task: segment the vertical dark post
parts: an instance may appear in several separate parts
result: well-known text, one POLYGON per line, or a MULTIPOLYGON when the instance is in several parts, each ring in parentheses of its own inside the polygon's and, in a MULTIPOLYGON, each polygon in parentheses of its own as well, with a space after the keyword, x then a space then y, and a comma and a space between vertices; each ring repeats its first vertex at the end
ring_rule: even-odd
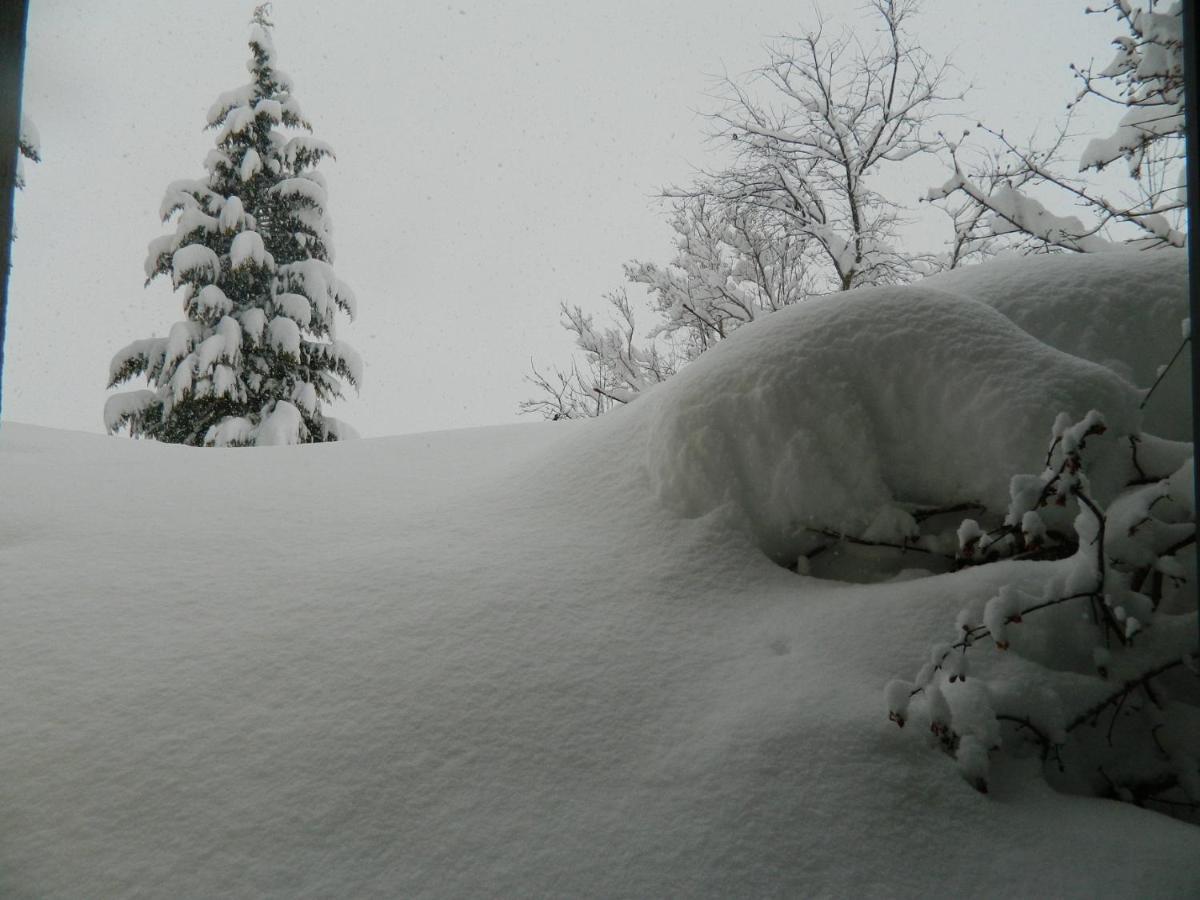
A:
MULTIPOLYGON (((1189 292, 1191 333, 1191 385, 1193 424, 1193 448, 1200 448, 1200 353, 1197 349, 1196 329, 1200 327, 1200 81, 1197 60, 1198 53, 1196 0, 1183 0, 1183 29, 1185 72, 1186 158, 1188 221, 1189 292)), ((1196 480, 1196 508, 1200 511, 1200 476, 1196 480)), ((1200 585, 1196 585, 1198 610, 1200 608, 1200 585)), ((1200 563, 1200 542, 1196 543, 1196 553, 1200 563)), ((1198 474, 1194 460, 1194 474, 1198 474)))
POLYGON ((0 0, 0 390, 2 385, 9 277, 13 226, 13 211, 21 117, 22 80, 28 0, 0 0))

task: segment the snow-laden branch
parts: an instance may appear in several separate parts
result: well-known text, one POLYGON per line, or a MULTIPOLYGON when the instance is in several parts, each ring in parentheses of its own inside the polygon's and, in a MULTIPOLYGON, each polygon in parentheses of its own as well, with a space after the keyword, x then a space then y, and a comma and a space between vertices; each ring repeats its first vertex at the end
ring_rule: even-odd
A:
POLYGON ((968 149, 963 142, 947 143, 954 173, 945 183, 931 190, 928 199, 939 200, 958 194, 986 228, 980 234, 991 237, 1012 236, 1032 247, 1079 252, 1101 252, 1123 243, 1145 248, 1186 245, 1185 222, 1182 6, 1151 0, 1138 7, 1130 0, 1116 0, 1097 12, 1115 13, 1126 32, 1115 38, 1116 56, 1100 71, 1071 66, 1081 85, 1068 110, 1089 97, 1118 105, 1124 110, 1112 133, 1092 138, 1084 148, 1074 174, 1068 172, 1061 151, 1068 133, 1070 117, 1048 147, 1021 146, 1002 130, 980 125, 979 130, 997 149, 976 165, 964 164, 968 149), (1133 195, 1117 194, 1085 179, 1088 173, 1100 171, 1119 160, 1127 162, 1133 195))

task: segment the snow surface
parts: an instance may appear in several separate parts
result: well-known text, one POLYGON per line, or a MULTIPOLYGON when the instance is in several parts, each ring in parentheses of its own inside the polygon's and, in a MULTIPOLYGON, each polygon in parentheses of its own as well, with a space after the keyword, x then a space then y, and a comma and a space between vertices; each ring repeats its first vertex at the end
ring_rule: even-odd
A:
MULTIPOLYGON (((629 409, 643 412, 649 437, 649 473, 666 504, 688 516, 733 511, 770 556, 788 563, 823 540, 808 529, 824 527, 860 536, 884 510, 899 501, 937 506, 977 501, 1000 513, 1007 508, 1012 474, 1041 468, 1050 427, 1060 410, 1080 419, 1092 407, 1103 410, 1114 436, 1137 431, 1137 391, 1110 370, 1042 344, 990 307, 967 297, 924 288, 874 288, 813 300, 784 309, 738 330, 746 336, 708 351, 672 379, 673 391, 657 389, 629 409)), ((1103 495, 1124 483, 1124 469, 1092 474, 1094 487, 1103 495)))
MULTIPOLYGON (((1073 254, 1005 259, 933 276, 924 285, 967 295, 998 310, 1034 337, 1059 350, 1105 365, 1141 388, 1149 388, 1157 376, 1157 367, 1168 362, 1179 346, 1181 321, 1188 316, 1187 277, 1187 251, 1167 249, 1154 251, 1118 250, 1101 255, 1073 254)), ((1144 428, 1154 434, 1176 440, 1192 439, 1190 386, 1186 362, 1180 362, 1163 381, 1144 411, 1144 428)))
POLYGON ((0 785, 6 822, 0 853, 3 893, 15 896, 855 896, 1194 896, 1200 888, 1200 829, 1124 804, 1055 794, 1031 762, 994 762, 989 796, 975 793, 950 760, 887 722, 881 689, 947 631, 968 592, 997 592, 1023 564, 1013 563, 885 584, 847 585, 788 573, 760 551, 785 531, 751 523, 848 505, 878 529, 905 529, 892 500, 937 491, 939 480, 991 492, 993 466, 1028 469, 1023 427, 1041 450, 1060 402, 1083 402, 1086 387, 1116 432, 1134 421, 1136 392, 1106 368, 1043 346, 983 303, 917 286, 804 305, 750 326, 629 407, 595 421, 502 427, 310 446, 206 451, 7 424, 0 430, 0 568, 5 573, 0 634, 0 785))

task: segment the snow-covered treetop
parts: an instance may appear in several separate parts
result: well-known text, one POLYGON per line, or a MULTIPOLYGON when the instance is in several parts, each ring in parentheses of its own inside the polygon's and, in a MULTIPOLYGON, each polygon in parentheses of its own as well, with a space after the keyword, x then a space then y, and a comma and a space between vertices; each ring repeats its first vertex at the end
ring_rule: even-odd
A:
POLYGON ((311 258, 332 261, 332 229, 325 208, 327 197, 323 178, 309 169, 334 152, 331 145, 308 134, 287 134, 287 129, 312 130, 292 93, 292 79, 276 67, 277 56, 271 35, 268 3, 255 8, 248 40, 251 53, 247 66, 253 77, 249 83, 220 93, 206 114, 207 127, 216 132, 216 147, 206 155, 204 178, 179 180, 169 185, 159 211, 165 221, 178 214, 174 239, 161 238, 151 243, 146 264, 147 277, 168 273, 177 284, 184 279, 180 272, 168 269, 174 251, 206 233, 235 233, 242 230, 261 231, 268 253, 280 264, 311 258))

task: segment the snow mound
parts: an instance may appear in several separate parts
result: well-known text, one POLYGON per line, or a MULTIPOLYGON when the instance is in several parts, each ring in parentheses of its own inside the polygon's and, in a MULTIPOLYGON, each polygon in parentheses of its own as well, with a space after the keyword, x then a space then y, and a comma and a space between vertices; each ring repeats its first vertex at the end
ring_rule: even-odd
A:
MULTIPOLYGON (((771 558, 789 563, 817 541, 809 529, 826 528, 860 536, 897 503, 944 505, 975 500, 998 512, 1007 508, 1011 475, 1040 469, 1052 422, 1060 411, 1079 419, 1093 407, 1102 411, 1114 437, 1138 431, 1137 390, 1106 367, 1056 350, 1030 336, 989 305, 919 285, 901 288, 876 288, 817 299, 786 309, 745 327, 628 410, 648 432, 648 465, 652 482, 668 506, 692 518, 720 509, 736 514, 771 558)), ((1124 473, 1116 453, 1097 476, 1099 492, 1115 489, 1124 473)))
MULTIPOLYGON (((675 897, 1193 896, 1200 879, 1197 828, 1130 805, 1053 793, 1033 760, 998 765, 985 798, 956 775, 954 763, 885 721, 879 692, 962 608, 964 595, 989 597, 1031 563, 1010 563, 880 585, 841 585, 782 572, 750 544, 782 546, 800 533, 791 516, 853 515, 875 536, 905 535, 913 524, 896 500, 975 492, 1005 506, 1007 474, 1038 468, 1057 411, 1102 409, 1113 433, 1135 426, 1135 390, 1107 369, 1047 347, 982 303, 916 286, 837 297, 766 317, 625 409, 595 421, 502 427, 308 446, 205 450, 4 424, 0 431, 0 609, 0 764, 7 830, 0 851, 5 896, 675 897)), ((252 423, 227 419, 212 443, 247 443, 252 423)), ((283 436, 305 392, 275 409, 283 436)), ((257 341, 268 326, 258 309, 240 325, 257 341)), ((1182 475, 1170 491, 1191 494, 1182 475)))
MULTIPOLYGON (((1159 366, 1167 363, 1181 343, 1180 321, 1188 316, 1187 255, 1185 250, 1165 249, 1152 251, 1118 250, 1103 254, 1070 254, 1002 259, 933 276, 920 284, 962 295, 990 305, 1039 340, 1059 350, 1107 366, 1143 390, 1153 385, 1159 366)), ((1191 440, 1191 401, 1186 362, 1174 366, 1145 408, 1144 428, 1154 434, 1175 440, 1191 440)))

